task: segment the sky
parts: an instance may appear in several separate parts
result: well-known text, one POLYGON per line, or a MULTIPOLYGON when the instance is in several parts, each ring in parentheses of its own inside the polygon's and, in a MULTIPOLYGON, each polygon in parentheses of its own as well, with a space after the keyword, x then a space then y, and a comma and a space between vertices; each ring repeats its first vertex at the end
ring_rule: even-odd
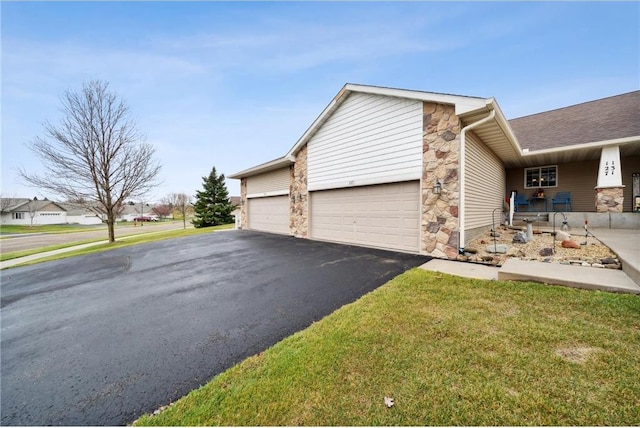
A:
MULTIPOLYGON (((72 2, 1 2, 1 25, 1 192, 3 197, 57 197, 28 186, 18 178, 18 168, 38 173, 43 164, 26 146, 43 133, 44 122, 59 123, 61 100, 66 91, 78 91, 90 80, 102 80, 129 105, 135 123, 155 150, 155 158, 161 163, 160 184, 144 198, 156 202, 170 193, 196 194, 212 167, 226 176, 284 155, 346 83, 351 83, 481 97, 494 97, 508 119, 514 118, 640 89, 640 2, 72 2)), ((240 195, 239 180, 226 179, 230 195, 240 195)))

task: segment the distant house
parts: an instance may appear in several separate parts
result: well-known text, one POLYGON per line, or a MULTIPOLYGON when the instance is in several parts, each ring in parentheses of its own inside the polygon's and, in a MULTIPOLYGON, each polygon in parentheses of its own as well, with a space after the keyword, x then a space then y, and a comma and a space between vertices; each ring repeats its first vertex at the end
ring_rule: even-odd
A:
POLYGON ((235 222, 235 228, 239 229, 241 226, 241 211, 240 207, 241 203, 241 197, 237 196, 231 196, 230 199, 231 203, 234 207, 234 209, 231 214, 234 216, 235 222))
POLYGON ((66 215, 67 223, 71 224, 90 225, 103 224, 103 214, 99 209, 92 207, 69 203, 59 203, 59 205, 66 210, 66 215))
POLYGON ((2 198, 1 225, 41 225, 64 224, 68 223, 66 210, 58 203, 47 200, 35 200, 24 198, 2 198))

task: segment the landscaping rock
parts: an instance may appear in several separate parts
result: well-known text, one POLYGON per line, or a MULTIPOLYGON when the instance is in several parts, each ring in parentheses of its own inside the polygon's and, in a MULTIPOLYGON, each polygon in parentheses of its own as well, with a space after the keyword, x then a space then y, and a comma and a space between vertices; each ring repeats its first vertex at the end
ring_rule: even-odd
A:
POLYGON ((605 268, 614 269, 621 269, 621 265, 619 264, 607 264, 606 263, 605 268))
POLYGON ((604 264, 594 263, 590 265, 593 267, 602 268, 604 268, 604 265, 602 265, 604 264))
POLYGON ((497 253, 504 254, 508 251, 509 247, 505 244, 496 244, 494 247, 494 244, 491 244, 486 247, 486 252, 491 253, 497 253))
POLYGON ((587 262, 582 262, 581 266, 585 267, 589 267, 592 265, 587 262))
POLYGON ((540 256, 545 257, 547 257, 553 255, 553 249, 548 247, 544 247, 546 248, 542 248, 539 252, 540 256))
POLYGON ((563 248, 572 248, 579 249, 581 248, 579 244, 569 239, 567 240, 563 240, 561 245, 562 245, 563 248))
POLYGON ((485 255, 483 256, 481 256, 481 260, 487 262, 487 261, 491 261, 493 260, 493 256, 485 255))
POLYGON ((469 247, 465 247, 465 250, 464 248, 465 253, 475 254, 479 251, 473 246, 467 246, 469 247))
POLYGON ((525 252, 519 248, 515 247, 511 247, 506 253, 506 256, 511 257, 523 257, 525 256, 525 252))
POLYGON ((500 233, 496 231, 497 232, 490 232, 490 237, 500 237, 501 235, 500 233))
POLYGON ((616 259, 608 257, 609 258, 605 258, 601 259, 601 263, 604 265, 617 264, 618 262, 616 259))
POLYGON ((526 234, 522 232, 516 232, 513 237, 512 243, 521 243, 525 244, 528 242, 527 239, 526 234))
POLYGON ((562 231, 556 231, 556 239, 560 241, 569 240, 571 239, 571 235, 569 233, 562 231))

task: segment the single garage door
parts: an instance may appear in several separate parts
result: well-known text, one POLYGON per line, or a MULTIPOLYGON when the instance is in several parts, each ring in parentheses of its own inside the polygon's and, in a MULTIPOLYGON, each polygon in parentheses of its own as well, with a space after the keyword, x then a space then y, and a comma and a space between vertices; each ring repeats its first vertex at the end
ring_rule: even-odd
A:
POLYGON ((311 204, 311 238, 317 239, 419 253, 419 217, 420 187, 418 181, 406 182, 311 192, 310 200, 311 204))
POLYGON ((254 198, 248 199, 248 207, 249 229, 269 232, 283 234, 289 234, 289 196, 272 196, 274 197, 254 198))

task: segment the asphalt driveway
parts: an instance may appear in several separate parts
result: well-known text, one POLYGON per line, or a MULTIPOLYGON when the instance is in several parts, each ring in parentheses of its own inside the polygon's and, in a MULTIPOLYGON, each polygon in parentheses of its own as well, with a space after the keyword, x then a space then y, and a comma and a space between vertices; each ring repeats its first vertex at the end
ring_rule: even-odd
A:
POLYGON ((0 272, 1 322, 1 425, 122 425, 132 422, 136 417, 177 399, 244 358, 259 352, 379 286, 400 273, 428 261, 427 257, 243 231, 229 231, 154 243, 0 272))

